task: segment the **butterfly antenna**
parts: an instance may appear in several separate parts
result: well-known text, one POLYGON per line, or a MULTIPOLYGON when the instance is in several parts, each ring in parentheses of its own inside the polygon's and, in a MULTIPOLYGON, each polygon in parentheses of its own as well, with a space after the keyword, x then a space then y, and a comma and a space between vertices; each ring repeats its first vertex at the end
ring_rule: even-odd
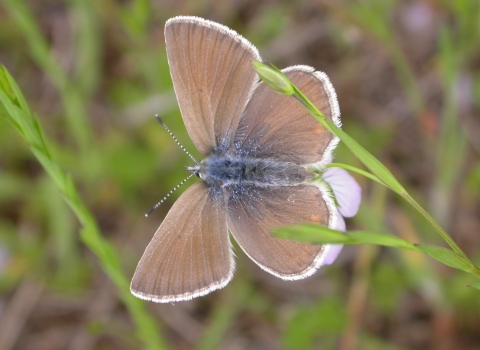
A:
POLYGON ((157 120, 162 126, 169 134, 181 149, 197 164, 199 163, 195 160, 195 159, 183 146, 177 139, 163 121, 159 116, 158 114, 154 116, 157 120))
POLYGON ((145 215, 145 217, 147 217, 163 203, 172 193, 180 187, 187 181, 195 175, 195 173, 193 173, 183 180, 176 186, 160 201, 151 208, 145 215))

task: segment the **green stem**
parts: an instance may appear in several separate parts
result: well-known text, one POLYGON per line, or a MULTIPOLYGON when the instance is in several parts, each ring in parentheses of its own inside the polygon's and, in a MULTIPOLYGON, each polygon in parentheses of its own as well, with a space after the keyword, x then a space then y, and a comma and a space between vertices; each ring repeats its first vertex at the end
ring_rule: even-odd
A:
POLYGON ((471 272, 477 276, 480 277, 480 269, 474 265, 473 266, 472 270, 471 272))
POLYGON ((58 188, 68 205, 76 215, 81 224, 80 237, 86 246, 98 257, 99 265, 117 288, 121 300, 126 306, 136 325, 136 331, 140 340, 144 343, 145 348, 153 350, 168 349, 168 345, 159 333, 157 321, 147 312, 145 303, 131 295, 129 288, 129 282, 124 273, 119 255, 115 247, 102 234, 94 216, 81 198, 71 176, 61 169, 55 161, 48 150, 44 134, 37 116, 31 113, 19 88, 4 66, 0 66, 0 113, 15 126, 29 145, 32 152, 58 188))
POLYGON ((350 171, 355 172, 366 177, 383 185, 385 185, 383 182, 374 175, 368 172, 352 166, 346 164, 338 163, 331 163, 327 165, 326 164, 325 169, 332 168, 342 168, 350 171))
MULTIPOLYGON (((454 251, 468 261, 471 262, 467 256, 448 234, 407 192, 399 183, 385 166, 374 157, 354 140, 349 137, 346 133, 330 121, 326 119, 322 112, 318 110, 316 106, 295 86, 293 86, 295 92, 293 96, 306 108, 306 110, 330 132, 340 138, 362 163, 374 173, 385 186, 396 192, 409 202, 418 212, 424 216, 437 232, 451 248, 454 251)), ((475 267, 477 271, 479 269, 475 267)))
POLYGON ((452 249, 454 251, 461 256, 469 261, 471 261, 461 249, 448 234, 433 218, 426 210, 422 207, 405 191, 401 196, 420 213, 426 218, 444 240, 452 249))

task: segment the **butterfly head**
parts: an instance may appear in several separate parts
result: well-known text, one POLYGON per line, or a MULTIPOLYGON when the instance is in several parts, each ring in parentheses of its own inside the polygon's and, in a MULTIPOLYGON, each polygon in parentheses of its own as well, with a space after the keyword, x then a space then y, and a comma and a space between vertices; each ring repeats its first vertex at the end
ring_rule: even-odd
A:
POLYGON ((192 166, 188 166, 187 169, 190 173, 197 175, 199 178, 204 179, 205 179, 206 175, 205 176, 207 164, 207 159, 205 159, 200 162, 192 166))

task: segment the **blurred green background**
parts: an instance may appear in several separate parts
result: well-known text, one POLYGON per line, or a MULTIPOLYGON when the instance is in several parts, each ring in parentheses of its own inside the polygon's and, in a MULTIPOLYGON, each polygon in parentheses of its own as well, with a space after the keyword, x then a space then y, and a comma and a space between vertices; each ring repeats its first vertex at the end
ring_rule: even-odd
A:
MULTIPOLYGON (((192 163, 153 118, 157 112, 188 150, 201 159, 186 133, 172 87, 165 51, 163 32, 165 20, 176 15, 196 15, 230 26, 257 46, 263 58, 280 67, 304 63, 328 74, 337 92, 345 130, 391 169, 406 188, 442 225, 475 262, 480 263, 480 1, 474 0, 255 1, 114 0, 1 0, 0 5, 0 61, 12 74, 42 124, 53 159, 76 182, 80 196, 94 215, 103 235, 117 251, 125 280, 129 280, 146 245, 174 201, 192 180, 147 219, 142 215, 186 176, 185 166, 192 163)), ((345 247, 337 262, 303 281, 284 282, 263 272, 236 247, 237 270, 233 281, 224 289, 193 301, 162 305, 139 302, 137 307, 125 307, 125 297, 103 272, 96 255, 79 240, 80 225, 56 187, 31 152, 26 142, 5 118, 0 118, 0 349, 139 349, 143 348, 206 349, 480 349, 480 291, 465 286, 476 282, 471 275, 447 268, 418 253, 369 246, 345 247)), ((359 215, 347 222, 348 228, 369 229, 398 235, 412 242, 442 244, 429 225, 400 199, 377 184, 357 176, 364 193, 359 215)), ((361 167, 359 162, 341 144, 336 151, 336 161, 361 167)))

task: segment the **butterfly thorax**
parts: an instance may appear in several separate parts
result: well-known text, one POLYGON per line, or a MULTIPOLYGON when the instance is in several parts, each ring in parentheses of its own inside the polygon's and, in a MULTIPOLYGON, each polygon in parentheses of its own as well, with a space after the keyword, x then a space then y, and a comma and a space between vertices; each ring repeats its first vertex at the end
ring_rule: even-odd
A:
POLYGON ((233 156, 220 156, 213 154, 195 166, 187 168, 188 170, 197 174, 201 178, 210 186, 215 186, 219 185, 223 187, 231 185, 244 184, 249 184, 262 187, 271 186, 288 186, 301 184, 315 177, 315 174, 309 171, 303 166, 290 162, 284 162, 271 159, 265 159, 235 155, 233 156))

